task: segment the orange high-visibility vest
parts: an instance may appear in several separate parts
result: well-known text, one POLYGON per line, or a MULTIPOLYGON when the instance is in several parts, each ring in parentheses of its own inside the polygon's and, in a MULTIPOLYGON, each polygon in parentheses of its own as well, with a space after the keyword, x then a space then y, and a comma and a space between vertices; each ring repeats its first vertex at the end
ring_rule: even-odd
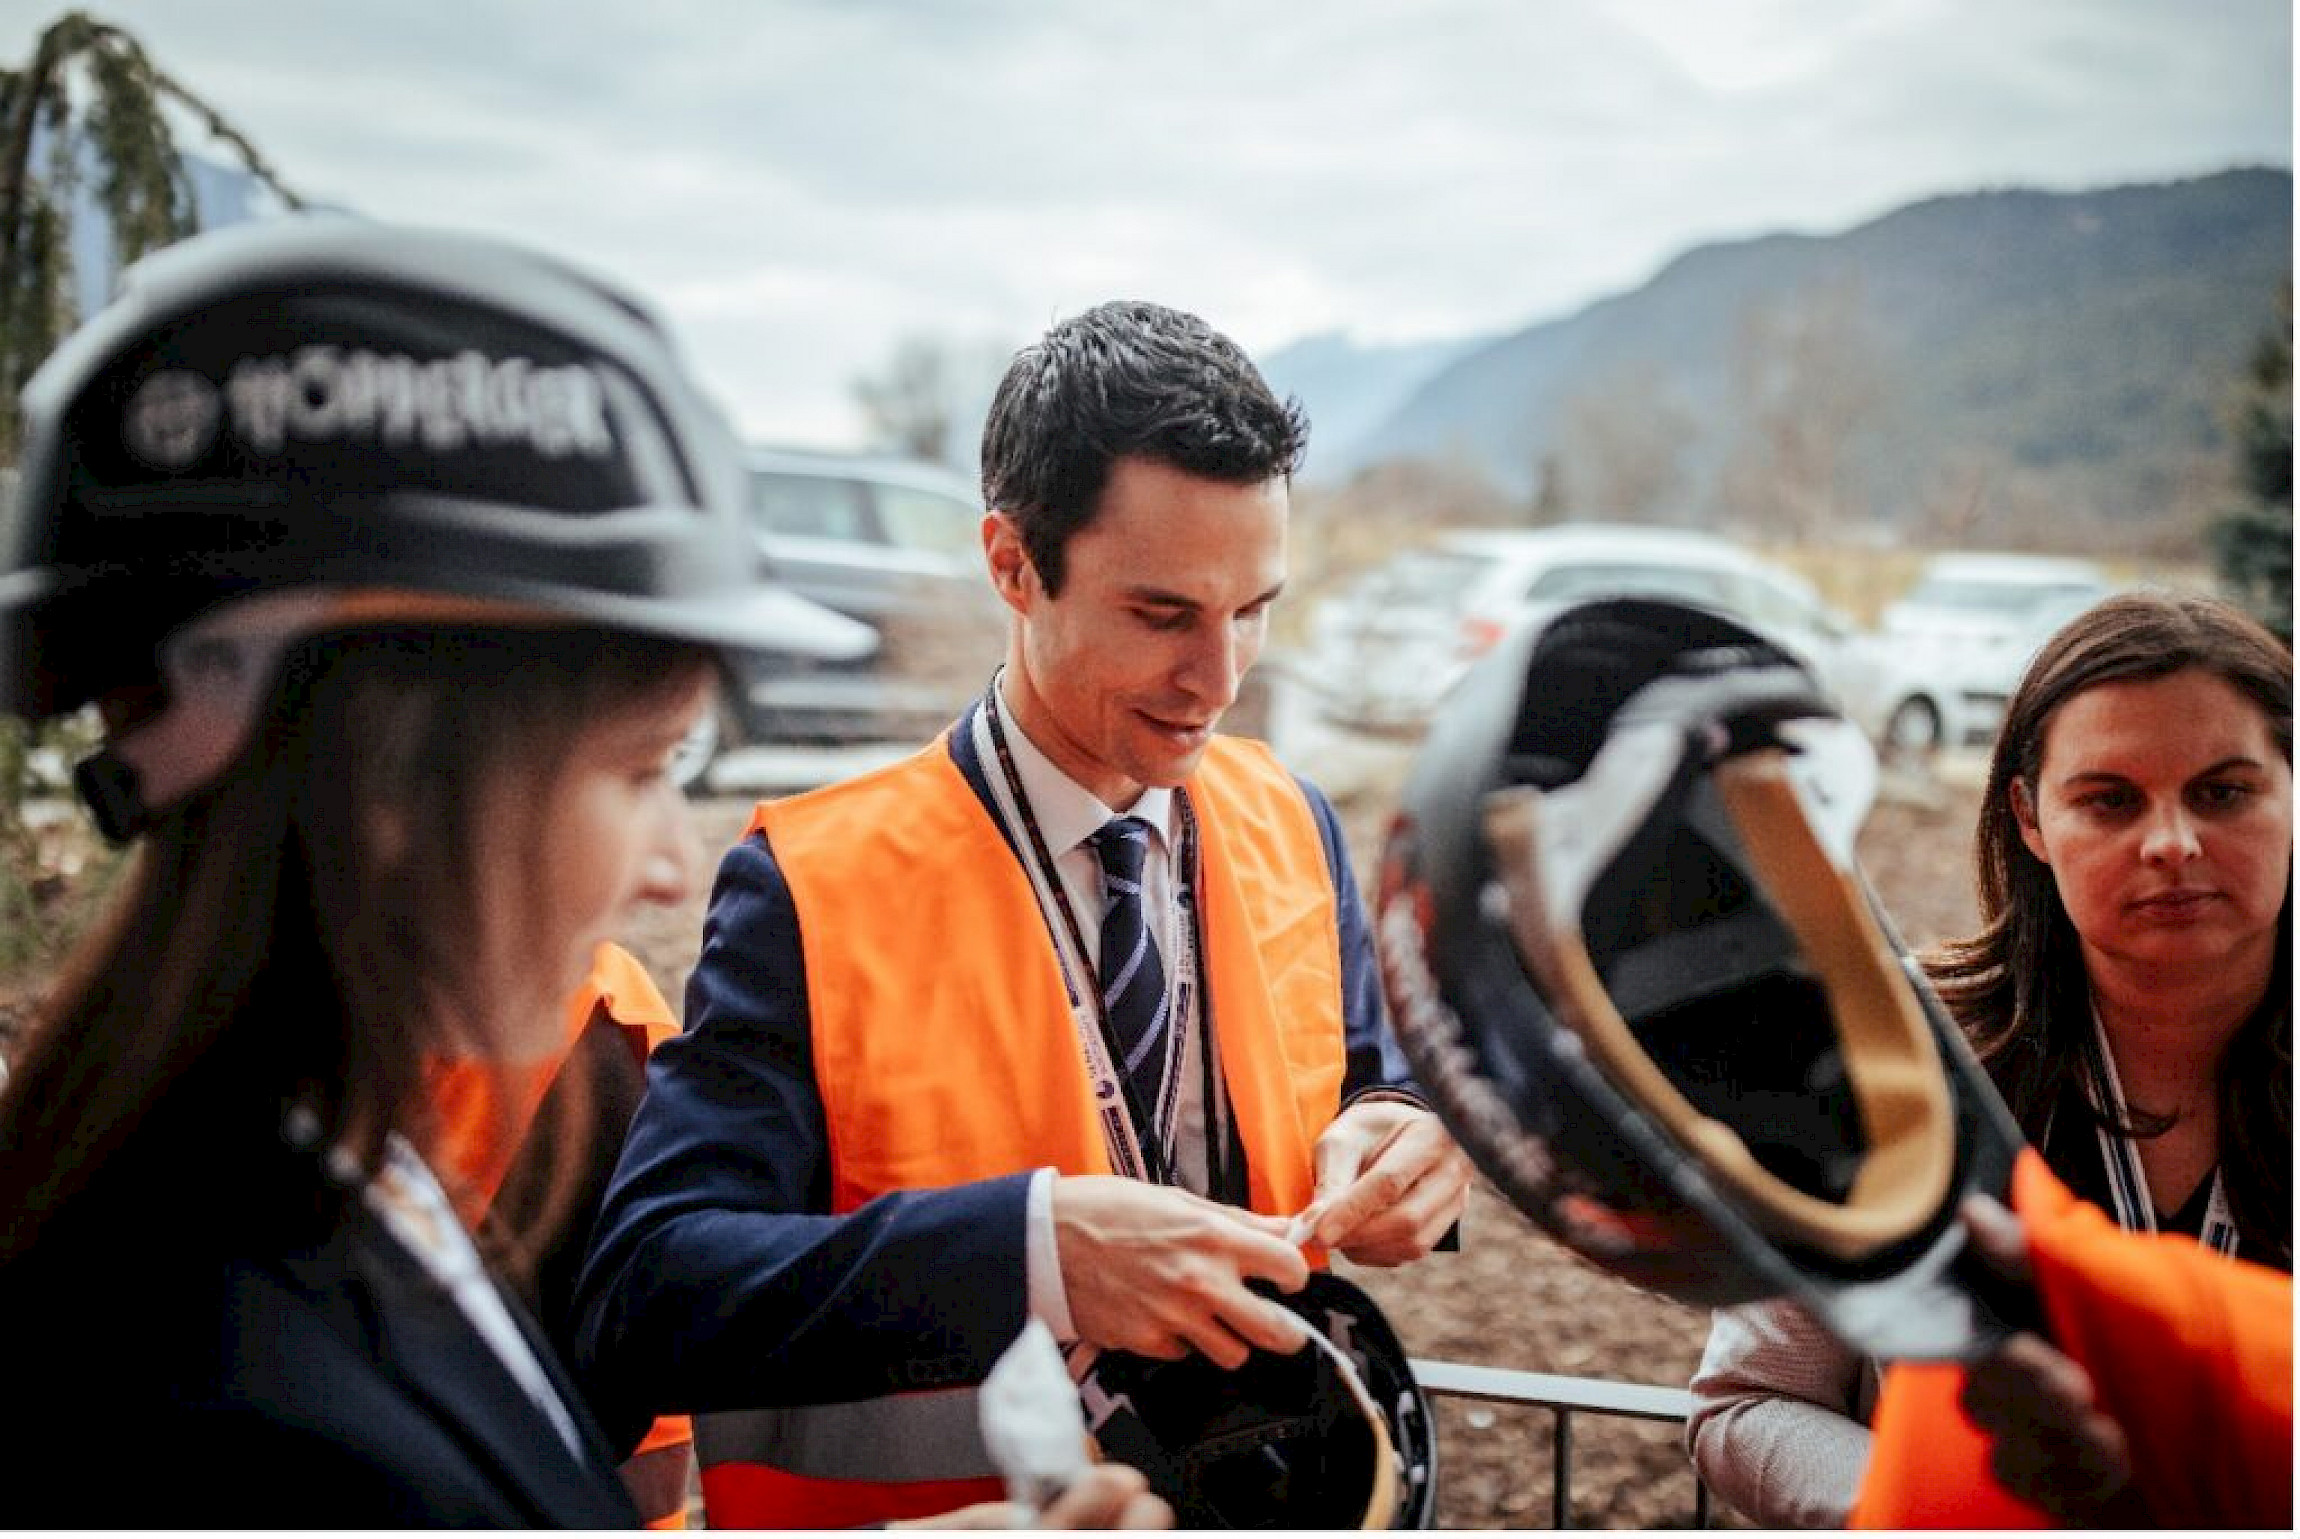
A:
MULTIPOLYGON (((917 755, 860 780, 759 807, 752 828, 764 831, 795 903, 806 973, 813 1065, 827 1123, 832 1211, 845 1213, 891 1191, 943 1187, 1051 1165, 1064 1174, 1108 1174, 1111 1168, 1054 946, 1028 877, 941 741, 917 755)), ((1318 822, 1299 786, 1262 745, 1218 737, 1186 785, 1200 830, 1198 889, 1209 1026, 1247 1163, 1250 1206, 1263 1213, 1295 1213, 1314 1196, 1313 1141, 1337 1113, 1345 1064, 1337 906, 1318 822)), ((971 1387, 889 1396, 863 1403, 697 1417, 705 1510, 712 1525, 826 1527, 925 1514, 1004 1495, 982 1452, 971 1387)))
MULTIPOLYGON (((655 1045, 679 1032, 676 1015, 639 962, 619 946, 604 942, 595 950, 590 974, 566 1005, 562 1049, 550 1059, 513 1065, 451 1060, 432 1065, 431 1088, 439 1119, 439 1160, 467 1227, 476 1228, 497 1196, 554 1081, 586 1031, 615 1030, 641 1066, 655 1045)), ((619 1472, 649 1529, 684 1529, 693 1450, 692 1428, 687 1416, 659 1417, 619 1472)))
MULTIPOLYGON (((2292 1289, 2289 1275, 2204 1250, 2189 1236, 2126 1233, 2097 1208, 2072 1196, 2032 1148, 2016 1164, 2011 1203, 2026 1227, 2035 1280, 2054 1343, 2092 1376, 2097 1404, 2126 1431, 2136 1492, 2154 1523, 2171 1528, 2254 1527, 2289 1529, 2292 1524, 2292 1289)), ((1871 1459, 1850 1522, 1862 1528, 1998 1528, 2055 1526, 2047 1515, 2006 1493, 1989 1472, 1989 1443, 1960 1409, 1964 1370, 1956 1364, 1895 1364, 1887 1370, 1875 1417, 1871 1459)))

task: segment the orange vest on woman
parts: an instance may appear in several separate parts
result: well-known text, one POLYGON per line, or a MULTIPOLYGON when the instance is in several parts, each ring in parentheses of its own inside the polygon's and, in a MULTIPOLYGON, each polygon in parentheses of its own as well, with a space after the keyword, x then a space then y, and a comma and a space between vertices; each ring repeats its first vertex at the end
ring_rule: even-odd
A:
MULTIPOLYGON (((890 1191, 944 1187, 1051 1165, 1064 1174, 1108 1174, 1111 1168, 1056 952, 1028 876, 941 741, 869 777, 760 807, 751 827, 765 833, 795 905, 806 973, 813 1065, 827 1124, 831 1211, 845 1214, 890 1191)), ((1185 787, 1200 830, 1197 883, 1209 1028, 1247 1163, 1250 1206, 1263 1213, 1296 1212, 1314 1196, 1313 1141, 1338 1111, 1345 1063, 1338 924, 1333 882, 1316 818, 1297 783, 1260 744, 1218 737, 1185 787)), ((1004 1495, 981 1450, 972 1388, 895 1395, 857 1404, 697 1417, 706 1511, 712 1526, 831 1527, 928 1513, 1004 1495)))
MULTIPOLYGON (((584 1033, 597 1028, 616 1031, 641 1066, 655 1045, 679 1031, 676 1015, 639 962, 617 945, 601 943, 584 984, 566 1004, 562 1052, 531 1064, 482 1064, 454 1059, 433 1065, 430 1087, 439 1118, 439 1167, 451 1180, 465 1225, 476 1230, 499 1192, 553 1083, 584 1033)), ((694 1435, 686 1416, 659 1417, 619 1472, 650 1529, 684 1529, 694 1435)), ((584 1243, 580 1232, 567 1242, 584 1243)))

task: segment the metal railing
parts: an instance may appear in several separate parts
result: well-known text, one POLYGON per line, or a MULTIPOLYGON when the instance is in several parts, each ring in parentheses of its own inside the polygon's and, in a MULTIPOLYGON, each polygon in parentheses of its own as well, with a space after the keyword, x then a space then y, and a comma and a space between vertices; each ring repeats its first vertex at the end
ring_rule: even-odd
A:
MULTIPOLYGON (((1693 1404, 1687 1390, 1416 1358, 1410 1361, 1413 1373, 1427 1395, 1503 1404, 1530 1405, 1552 1412, 1553 1489, 1552 1494, 1553 1527, 1571 1528, 1572 1419, 1578 1412, 1683 1425, 1693 1404)), ((1694 1526, 1706 1529, 1709 1521, 1709 1499, 1705 1486, 1695 1477, 1694 1526)))

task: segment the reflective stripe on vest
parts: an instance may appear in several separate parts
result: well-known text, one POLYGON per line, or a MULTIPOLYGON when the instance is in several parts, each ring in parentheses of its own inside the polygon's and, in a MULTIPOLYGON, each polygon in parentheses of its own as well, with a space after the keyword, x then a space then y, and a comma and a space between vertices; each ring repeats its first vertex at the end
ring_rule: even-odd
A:
POLYGON ((981 1437, 977 1394, 971 1387, 900 1394, 857 1402, 696 1416, 695 1447, 700 1464, 707 1520, 711 1526, 838 1528, 934 1514, 1006 1495, 981 1437))
POLYGON ((640 1449, 618 1467, 618 1472, 647 1528, 673 1530, 687 1527, 689 1489, 696 1465, 686 1417, 658 1418, 640 1449))
POLYGON ((733 1462, 767 1464, 811 1479, 928 1481, 976 1478, 995 1473, 980 1431, 976 1392, 971 1387, 899 1394, 870 1400, 800 1408, 772 1408, 696 1417, 697 1456, 706 1466, 733 1462))
MULTIPOLYGON (((815 1071, 828 1131, 832 1212, 848 1212, 889 1191, 940 1188, 1048 1165, 1078 1175, 1110 1170, 1055 951, 1027 877, 942 740, 896 765, 835 787, 760 806, 751 826, 768 837, 798 915, 815 1071), (889 937, 879 948, 854 945, 857 936, 889 937)), ((1344 1060, 1338 921, 1332 878, 1316 818, 1300 788, 1263 745, 1217 737, 1187 784, 1201 832, 1200 914, 1208 1014, 1247 1166, 1250 1203, 1260 1213, 1296 1213, 1314 1194, 1313 1142, 1338 1110, 1344 1060)), ((982 1459, 971 1401, 940 1391, 863 1403, 696 1418, 707 1513, 713 1526, 830 1526, 889 1517, 927 1484, 989 1467, 941 1462, 961 1437, 955 1425, 914 1432, 884 1418, 958 1414, 911 1409, 907 1402, 964 1404, 964 1438, 982 1459), (897 1485, 873 1508, 846 1471, 897 1485), (778 1472, 794 1479, 758 1480, 737 1471, 778 1472)))

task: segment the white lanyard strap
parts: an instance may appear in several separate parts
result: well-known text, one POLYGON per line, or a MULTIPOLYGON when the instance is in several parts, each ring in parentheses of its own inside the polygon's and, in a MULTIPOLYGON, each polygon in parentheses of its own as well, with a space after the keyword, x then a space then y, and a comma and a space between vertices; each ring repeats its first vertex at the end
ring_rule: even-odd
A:
POLYGON ((1125 1177, 1166 1182, 1175 1170, 1180 1079, 1197 1056, 1202 1022, 1190 865, 1196 841, 1189 838, 1172 874, 1184 921, 1176 926, 1178 955, 1169 971, 1171 1045, 1157 1108, 1146 1108, 1157 1141, 1147 1157, 1104 1031, 1095 969, 1087 959, 1078 923, 997 738, 995 678, 968 728, 998 815, 1019 852, 1054 948, 1113 1171, 1125 1177))
MULTIPOLYGON (((2156 1208, 2132 1140, 2108 1125, 2095 1127, 2118 1225, 2127 1231, 2155 1233, 2158 1229, 2156 1208)), ((2092 1014, 2097 1052, 2087 1065, 2086 1088, 2095 1112, 2105 1112, 2117 1128, 2128 1124, 2128 1111, 2109 1041, 2096 1009, 2092 1014)), ((2216 1163, 2198 1242, 2227 1257, 2236 1255, 2240 1239, 2225 1192, 2222 1172, 2216 1163)))

